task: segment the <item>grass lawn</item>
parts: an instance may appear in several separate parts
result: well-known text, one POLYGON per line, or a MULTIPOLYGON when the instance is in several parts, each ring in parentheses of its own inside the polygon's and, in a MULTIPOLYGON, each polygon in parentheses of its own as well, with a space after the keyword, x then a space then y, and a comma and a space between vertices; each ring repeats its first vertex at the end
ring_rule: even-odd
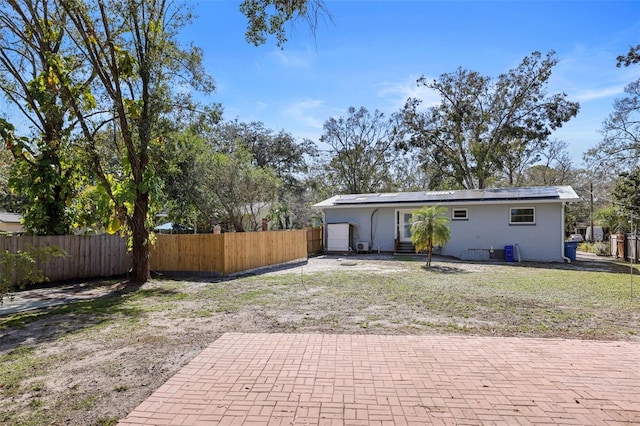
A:
POLYGON ((635 277, 636 290, 632 297, 629 268, 611 263, 562 265, 532 264, 475 264, 435 261, 432 270, 424 270, 422 260, 360 260, 352 262, 327 261, 326 267, 298 267, 272 274, 257 275, 216 282, 155 279, 135 292, 75 303, 62 307, 0 318, 0 423, 16 425, 62 424, 103 425, 115 424, 201 350, 225 332, 358 333, 387 334, 449 334, 640 341, 640 277, 635 277))

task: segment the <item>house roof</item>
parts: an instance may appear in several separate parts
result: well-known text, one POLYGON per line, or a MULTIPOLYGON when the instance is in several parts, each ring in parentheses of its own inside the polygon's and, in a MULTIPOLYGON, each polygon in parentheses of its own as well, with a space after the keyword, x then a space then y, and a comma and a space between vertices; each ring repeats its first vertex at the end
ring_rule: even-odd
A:
POLYGON ((22 218, 21 214, 16 213, 0 212, 0 222, 7 223, 17 223, 19 224, 22 218))
POLYGON ((369 194, 359 194, 337 195, 314 205, 318 209, 327 208, 350 207, 364 205, 394 205, 437 204, 494 203, 521 201, 552 202, 563 202, 576 201, 580 199, 571 186, 554 186, 552 187, 535 187, 515 188, 460 190, 416 192, 377 193, 369 194))

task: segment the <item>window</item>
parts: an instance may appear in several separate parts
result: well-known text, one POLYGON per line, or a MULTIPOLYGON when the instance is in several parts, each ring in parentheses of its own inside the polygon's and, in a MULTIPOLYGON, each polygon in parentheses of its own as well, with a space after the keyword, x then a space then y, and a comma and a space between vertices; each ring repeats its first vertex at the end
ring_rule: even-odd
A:
POLYGON ((510 224, 535 224, 535 208, 531 207, 525 208, 510 208, 510 224))
POLYGON ((452 212, 452 220, 467 220, 468 218, 468 210, 466 209, 453 209, 452 212))

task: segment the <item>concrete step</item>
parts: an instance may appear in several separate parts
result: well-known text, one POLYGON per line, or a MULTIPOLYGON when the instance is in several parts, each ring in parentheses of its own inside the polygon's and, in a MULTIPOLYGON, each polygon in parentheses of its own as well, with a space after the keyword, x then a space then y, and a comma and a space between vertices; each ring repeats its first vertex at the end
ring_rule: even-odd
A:
POLYGON ((412 243, 408 242, 403 242, 399 243, 394 254, 401 254, 405 255, 410 254, 416 254, 414 245, 412 243))

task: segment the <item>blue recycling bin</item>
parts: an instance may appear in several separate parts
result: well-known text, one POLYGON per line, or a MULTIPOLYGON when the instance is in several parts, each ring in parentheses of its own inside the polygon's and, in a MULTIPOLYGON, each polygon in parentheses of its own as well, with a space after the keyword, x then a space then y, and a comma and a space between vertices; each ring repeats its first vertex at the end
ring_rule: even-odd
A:
POLYGON ((505 255, 505 261, 508 262, 513 262, 515 261, 514 256, 514 246, 512 245, 507 245, 504 247, 505 255))
POLYGON ((575 261, 576 259, 577 252, 578 242, 572 242, 574 241, 570 242, 565 242, 564 249, 564 255, 570 259, 571 261, 575 261))

